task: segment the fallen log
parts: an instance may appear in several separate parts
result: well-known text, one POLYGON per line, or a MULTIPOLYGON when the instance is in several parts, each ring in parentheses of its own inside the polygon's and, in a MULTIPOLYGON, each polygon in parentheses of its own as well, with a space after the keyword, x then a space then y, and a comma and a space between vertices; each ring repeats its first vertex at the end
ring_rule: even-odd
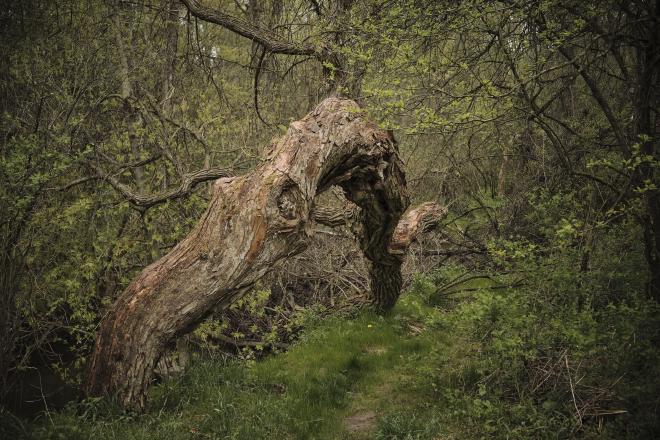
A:
POLYGON ((144 269, 122 293, 101 322, 84 387, 88 395, 115 394, 123 405, 140 410, 145 408, 147 389, 153 378, 153 370, 169 341, 189 331, 212 310, 228 306, 247 291, 279 261, 302 251, 307 245, 313 222, 310 217, 315 197, 333 185, 341 187, 347 199, 359 207, 356 218, 360 225, 359 245, 370 263, 371 303, 379 312, 387 312, 397 301, 401 288, 401 264, 406 246, 392 245, 393 236, 400 243, 410 243, 405 234, 416 233, 421 217, 408 218, 399 232, 395 232, 401 216, 409 205, 406 185, 395 141, 391 135, 366 120, 354 101, 329 97, 304 118, 291 124, 286 134, 272 145, 264 163, 247 175, 219 179, 215 182, 209 207, 192 231, 166 255, 144 269))

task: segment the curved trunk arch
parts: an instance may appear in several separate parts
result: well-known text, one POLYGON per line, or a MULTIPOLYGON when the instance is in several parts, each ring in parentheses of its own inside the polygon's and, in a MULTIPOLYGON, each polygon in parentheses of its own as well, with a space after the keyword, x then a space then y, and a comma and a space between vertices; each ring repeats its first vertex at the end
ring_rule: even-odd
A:
POLYGON ((147 389, 152 380, 154 368, 169 341, 187 332, 212 309, 229 305, 271 269, 276 262, 301 251, 306 247, 314 219, 313 202, 318 194, 333 185, 340 186, 348 198, 362 209, 355 215, 361 226, 360 245, 370 262, 371 302, 378 311, 385 312, 395 305, 401 290, 401 264, 412 234, 419 228, 409 226, 433 210, 411 211, 395 234, 399 220, 409 204, 404 175, 393 136, 364 119, 355 101, 329 97, 302 119, 291 124, 286 134, 272 145, 266 161, 248 175, 217 179, 209 207, 193 230, 167 254, 144 269, 122 293, 102 321, 90 362, 84 390, 89 395, 116 394, 123 405, 142 410, 145 406, 147 389))

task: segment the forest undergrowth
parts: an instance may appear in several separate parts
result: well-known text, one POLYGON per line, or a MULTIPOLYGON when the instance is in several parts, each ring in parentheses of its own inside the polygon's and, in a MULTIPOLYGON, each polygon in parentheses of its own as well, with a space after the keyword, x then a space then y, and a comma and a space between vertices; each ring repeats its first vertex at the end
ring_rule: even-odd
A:
POLYGON ((627 265, 608 255, 607 241, 591 255, 601 269, 583 272, 569 247, 541 257, 518 243, 501 252, 500 270, 480 273, 458 264, 448 264, 435 271, 417 276, 392 313, 384 317, 365 311, 337 314, 307 312, 301 335, 291 348, 256 360, 248 356, 197 354, 185 374, 152 387, 148 412, 140 415, 124 411, 107 399, 75 402, 63 410, 43 413, 36 423, 27 423, 4 413, 2 438, 69 439, 267 439, 559 439, 570 438, 601 439, 654 438, 660 431, 657 407, 660 388, 660 360, 656 349, 660 324, 657 306, 635 293, 644 287, 636 271, 635 253, 626 256, 627 265))

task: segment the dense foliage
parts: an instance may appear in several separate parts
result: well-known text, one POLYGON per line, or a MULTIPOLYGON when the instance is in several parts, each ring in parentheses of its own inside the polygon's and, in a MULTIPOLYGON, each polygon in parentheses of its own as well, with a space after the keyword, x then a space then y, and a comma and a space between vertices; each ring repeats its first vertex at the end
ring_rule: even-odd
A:
MULTIPOLYGON (((333 50, 335 58, 270 53, 260 44, 193 15, 180 1, 28 1, 7 3, 0 11, 0 382, 3 432, 33 432, 11 413, 30 416, 74 396, 102 314, 138 271, 168 251, 192 227, 207 204, 211 178, 227 172, 239 174, 253 168, 270 140, 329 93, 349 94, 398 139, 413 200, 435 200, 449 207, 449 216, 416 246, 405 269, 411 296, 386 319, 380 339, 364 342, 357 327, 379 318, 367 314, 315 323, 318 319, 351 311, 352 300, 367 288, 363 264, 347 231, 320 230, 306 254, 287 263, 228 311, 213 314, 186 341, 200 357, 189 374, 158 389, 154 412, 166 407, 170 418, 193 417, 180 395, 190 391, 209 415, 221 414, 227 439, 269 435, 271 421, 283 416, 291 425, 281 435, 307 436, 317 425, 302 426, 295 416, 315 392, 320 403, 308 420, 325 411, 345 415, 354 371, 392 368, 399 353, 411 362, 396 369, 415 386, 399 411, 373 403, 389 397, 374 392, 371 404, 380 409, 376 438, 431 438, 440 433, 457 438, 652 438, 659 435, 660 363, 660 212, 658 122, 660 99, 660 5, 651 1, 477 0, 236 1, 206 0, 200 2, 274 32, 283 38, 333 50), (297 389, 287 395, 287 407, 266 408, 264 426, 256 426, 257 409, 235 428, 231 419, 282 382, 297 389), (390 345, 387 360, 346 360, 332 351, 360 352, 362 345, 390 345), (241 370, 243 363, 286 348, 302 332, 302 345, 257 365, 256 379, 241 370), (336 357, 320 375, 306 350, 336 357), (419 341, 410 342, 401 322, 423 329, 419 341), (217 367, 221 353, 237 358, 217 367), (229 377, 224 384, 213 373, 218 368, 229 377), (291 371, 276 379, 268 368, 291 371), (298 373, 315 377, 294 385, 298 373), (318 343, 319 333, 332 342, 318 343)), ((66 429, 114 410, 95 401, 59 415, 66 429)), ((405 388, 394 376, 378 372, 381 381, 405 388)), ((33 431, 43 437, 59 434, 44 425, 33 431)), ((130 420, 138 429, 148 432, 150 422, 130 420)), ((98 429, 115 431, 104 415, 98 429)), ((334 424, 320 427, 331 439, 334 424)), ((155 418, 165 431, 168 420, 155 418)))

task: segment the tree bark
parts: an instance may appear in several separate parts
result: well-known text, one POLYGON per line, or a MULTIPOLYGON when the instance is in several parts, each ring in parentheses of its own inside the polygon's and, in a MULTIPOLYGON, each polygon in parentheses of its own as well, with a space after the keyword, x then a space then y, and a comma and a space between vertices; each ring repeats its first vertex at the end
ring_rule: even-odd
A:
POLYGON ((369 275, 371 283, 371 304, 378 312, 383 313, 391 309, 396 303, 402 287, 401 267, 410 245, 421 234, 434 228, 447 213, 447 209, 433 202, 428 202, 405 212, 400 219, 386 246, 388 250, 377 249, 376 254, 371 257, 366 251, 373 237, 364 229, 366 213, 358 207, 349 203, 338 208, 320 207, 313 208, 312 219, 317 223, 331 227, 348 226, 357 238, 370 261, 369 275))
POLYGON ((328 98, 302 120, 292 123, 286 135, 272 145, 265 162, 251 173, 243 176, 223 178, 216 181, 210 206, 190 234, 166 255, 143 270, 121 295, 101 323, 94 351, 91 357, 85 390, 88 395, 116 394, 124 405, 141 410, 145 407, 147 389, 153 377, 153 370, 168 341, 188 331, 212 309, 227 306, 244 293, 278 261, 302 251, 306 246, 311 229, 310 214, 315 196, 332 185, 340 186, 348 199, 362 208, 359 217, 362 228, 361 248, 371 263, 371 285, 374 307, 380 311, 387 311, 395 304, 401 289, 401 256, 390 251, 389 246, 399 220, 409 203, 404 176, 394 139, 385 131, 366 121, 353 101, 337 98, 328 98))

